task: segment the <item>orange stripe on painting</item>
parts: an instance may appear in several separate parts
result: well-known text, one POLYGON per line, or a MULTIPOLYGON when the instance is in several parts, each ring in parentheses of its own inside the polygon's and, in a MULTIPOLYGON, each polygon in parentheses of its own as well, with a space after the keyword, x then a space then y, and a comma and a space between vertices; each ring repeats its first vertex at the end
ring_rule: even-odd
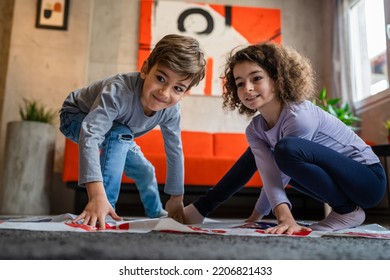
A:
POLYGON ((212 94, 212 90, 213 72, 213 58, 211 57, 210 56, 207 60, 206 68, 205 83, 204 91, 204 95, 209 96, 213 95, 212 94))
POLYGON ((211 8, 224 17, 225 17, 225 6, 223 5, 216 5, 210 4, 210 8, 211 8))
POLYGON ((253 7, 242 7, 232 6, 232 26, 243 36, 247 39, 249 43, 254 43, 267 40, 272 40, 278 43, 281 43, 281 14, 279 9, 251 8, 253 7))
POLYGON ((150 53, 151 49, 152 35, 152 12, 154 4, 154 0, 141 0, 140 7, 139 35, 139 40, 138 63, 138 70, 140 70, 144 62, 148 57, 150 53))

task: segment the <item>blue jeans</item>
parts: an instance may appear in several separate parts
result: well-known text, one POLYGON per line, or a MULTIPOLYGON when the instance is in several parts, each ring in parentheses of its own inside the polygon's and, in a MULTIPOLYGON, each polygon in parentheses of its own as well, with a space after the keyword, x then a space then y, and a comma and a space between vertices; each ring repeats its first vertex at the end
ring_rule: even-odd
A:
MULTIPOLYGON (((100 147, 100 161, 103 178, 103 182, 108 200, 114 209, 120 192, 123 171, 127 177, 132 178, 135 182, 147 215, 149 217, 158 217, 162 209, 162 205, 158 189, 158 185, 156 180, 154 167, 145 157, 139 147, 136 143, 130 130, 127 126, 114 122, 112 127, 109 132, 105 135, 105 139, 100 147)), ((82 113, 76 114, 61 112, 60 117, 60 130, 71 141, 78 143, 81 125, 86 115, 82 113)))
MULTIPOLYGON (((383 197, 386 189, 386 179, 384 169, 380 163, 369 165, 362 164, 322 145, 303 139, 286 137, 278 142, 274 152, 275 160, 281 171, 291 177, 289 184, 295 189, 317 200, 328 203, 333 210, 341 214, 353 211, 358 205, 365 209, 377 205, 383 197)), ((207 191, 205 195, 197 199, 193 204, 203 216, 207 216, 223 202, 243 188, 257 170, 255 159, 249 147, 232 167, 216 185, 207 191)))

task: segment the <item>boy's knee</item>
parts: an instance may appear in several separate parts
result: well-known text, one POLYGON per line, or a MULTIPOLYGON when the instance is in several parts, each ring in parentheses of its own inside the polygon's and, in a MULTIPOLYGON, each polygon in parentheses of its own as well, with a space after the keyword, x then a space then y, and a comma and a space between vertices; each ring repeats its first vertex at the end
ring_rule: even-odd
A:
POLYGON ((139 155, 137 156, 141 156, 142 155, 140 147, 133 141, 131 141, 131 146, 130 144, 129 150, 133 153, 139 155))
POLYGON ((126 126, 125 125, 114 122, 112 127, 108 133, 106 134, 106 138, 108 137, 112 139, 116 139, 120 142, 127 143, 131 143, 129 142, 133 141, 134 137, 130 129, 126 126))
POLYGON ((120 133, 118 136, 118 141, 123 143, 130 144, 133 140, 133 135, 124 133, 120 133))
POLYGON ((129 172, 129 170, 134 170, 132 171, 137 173, 135 174, 142 174, 142 179, 147 180, 154 180, 155 176, 155 169, 153 165, 148 161, 147 160, 145 161, 139 161, 128 170, 127 166, 125 166, 125 174, 131 177, 132 176, 132 172, 129 172), (133 171, 136 169, 138 171, 133 171))
POLYGON ((155 176, 155 169, 153 165, 151 164, 147 165, 146 165, 143 171, 145 172, 145 177, 150 178, 154 178, 155 176))

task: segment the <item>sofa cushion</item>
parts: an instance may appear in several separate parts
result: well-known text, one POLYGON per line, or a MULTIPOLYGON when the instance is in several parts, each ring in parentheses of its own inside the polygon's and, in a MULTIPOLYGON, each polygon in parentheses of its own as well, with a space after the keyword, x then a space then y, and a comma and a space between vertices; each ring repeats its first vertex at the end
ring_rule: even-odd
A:
MULTIPOLYGON (((185 185, 214 186, 227 172, 233 165, 236 161, 236 158, 218 157, 211 157, 206 160, 203 157, 189 156, 185 158, 185 185)), ((262 186, 262 182, 258 172, 256 172, 249 182, 245 185, 248 187, 258 187, 262 186)))
MULTIPOLYGON (((163 140, 161 130, 153 130, 148 133, 136 139, 137 144, 140 146, 142 151, 148 160, 152 163, 155 168, 156 177, 158 184, 165 184, 166 176, 166 155, 163 146, 163 140), (154 141, 156 141, 156 146, 153 146, 154 141)), ((211 133, 203 132, 183 131, 181 132, 183 147, 183 152, 185 156, 185 174, 190 174, 194 171, 186 167, 186 158, 189 156, 194 156, 202 158, 202 162, 204 162, 206 157, 208 161, 213 155, 213 137, 211 133)), ((125 183, 132 180, 128 178, 124 178, 125 183)))
POLYGON ((62 176, 62 180, 66 182, 76 181, 77 183, 78 179, 78 145, 66 138, 65 142, 64 163, 62 176))
POLYGON ((214 156, 234 158, 238 159, 244 152, 249 146, 247 142, 245 134, 241 133, 213 133, 214 145, 214 156))
POLYGON ((187 156, 213 157, 213 149, 213 135, 210 133, 204 132, 186 131, 182 131, 181 135, 182 137, 183 148, 183 152, 187 158, 187 156))
MULTIPOLYGON (((213 156, 213 137, 211 133, 203 132, 186 131, 182 131, 181 134, 183 147, 183 151, 185 155, 208 156, 213 156)), ((140 146, 143 153, 146 154, 165 154, 163 137, 161 131, 157 129, 155 129, 135 139, 136 143, 140 146)))
POLYGON ((157 130, 152 130, 145 134, 137 138, 135 138, 135 142, 140 146, 143 153, 146 154, 160 154, 165 153, 164 147, 164 143, 161 131, 156 129, 157 130))

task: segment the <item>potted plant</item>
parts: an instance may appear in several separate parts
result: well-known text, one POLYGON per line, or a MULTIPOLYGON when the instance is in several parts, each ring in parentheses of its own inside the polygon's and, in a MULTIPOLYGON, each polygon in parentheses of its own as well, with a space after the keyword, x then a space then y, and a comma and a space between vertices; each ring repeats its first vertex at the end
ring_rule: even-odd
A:
POLYGON ((21 120, 17 121, 12 121, 7 124, 7 132, 5 148, 3 187, 3 200, 1 204, 1 213, 15 215, 33 215, 50 214, 50 188, 53 176, 55 145, 55 129, 52 124, 55 116, 55 112, 47 108, 42 104, 37 101, 24 99, 22 104, 19 109, 21 120))
POLYGON ((20 108, 19 111, 20 116, 23 121, 33 121, 51 124, 53 124, 54 119, 56 115, 56 114, 53 110, 47 109, 46 109, 44 105, 35 100, 31 100, 23 99, 24 103, 20 108))
POLYGON ((326 88, 323 88, 320 93, 318 100, 313 100, 314 105, 315 104, 327 112, 335 116, 336 117, 353 130, 356 131, 360 128, 354 125, 358 122, 362 120, 354 114, 351 109, 348 103, 343 104, 345 105, 340 105, 341 98, 327 98, 326 88))

